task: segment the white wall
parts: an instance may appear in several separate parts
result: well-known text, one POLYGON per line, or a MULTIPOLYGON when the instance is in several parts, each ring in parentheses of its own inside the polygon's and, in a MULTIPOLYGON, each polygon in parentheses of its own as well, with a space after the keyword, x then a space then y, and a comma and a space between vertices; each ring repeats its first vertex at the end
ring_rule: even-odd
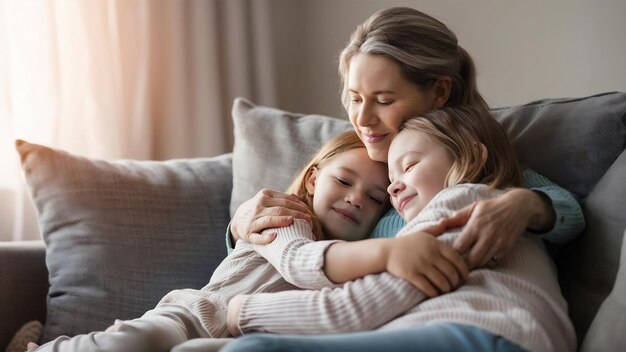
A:
POLYGON ((615 90, 626 91, 626 1, 618 0, 575 1, 557 0, 435 0, 409 1, 334 0, 272 0, 278 94, 278 107, 294 111, 344 116, 339 100, 339 84, 337 70, 337 57, 356 25, 378 9, 393 6, 411 6, 429 14, 445 23, 456 33, 460 43, 473 57, 477 65, 479 88, 491 106, 514 105, 545 97, 574 97, 615 90))

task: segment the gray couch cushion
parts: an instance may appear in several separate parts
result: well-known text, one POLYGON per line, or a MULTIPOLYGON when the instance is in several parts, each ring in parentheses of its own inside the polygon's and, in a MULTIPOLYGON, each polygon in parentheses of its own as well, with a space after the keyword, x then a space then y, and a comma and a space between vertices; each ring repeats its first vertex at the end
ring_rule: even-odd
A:
POLYGON ((92 160, 34 144, 18 141, 17 147, 32 197, 38 210, 40 227, 47 249, 46 257, 50 282, 44 340, 48 340, 62 334, 70 335, 103 329, 118 319, 135 318, 152 308, 164 294, 173 289, 186 287, 199 288, 207 283, 215 267, 225 255, 223 236, 229 219, 228 208, 232 178, 230 156, 166 161, 112 161, 92 160))
MULTIPOLYGON (((590 331, 591 335, 604 334, 601 330, 610 328, 611 318, 604 322, 601 316, 594 318, 600 306, 612 289, 619 266, 620 251, 624 230, 626 226, 626 150, 613 164, 583 201, 582 205, 586 220, 585 233, 565 248, 559 259, 559 271, 561 286, 570 305, 570 315, 573 319, 580 340, 590 338, 597 341, 597 336, 588 336, 584 337, 593 319, 596 326, 595 331, 590 331)), ((626 309, 619 309, 619 305, 606 304, 604 317, 609 306, 614 313, 621 311, 626 317, 626 309)), ((622 325, 621 330, 622 335, 626 330, 626 326, 622 325)), ((610 345, 610 341, 605 342, 610 345)))
POLYGON ((589 329, 586 337, 581 347, 581 351, 618 351, 623 350, 626 345, 626 335, 624 332, 626 328, 626 232, 625 232, 622 240, 620 265, 615 284, 610 294, 601 306, 589 329))

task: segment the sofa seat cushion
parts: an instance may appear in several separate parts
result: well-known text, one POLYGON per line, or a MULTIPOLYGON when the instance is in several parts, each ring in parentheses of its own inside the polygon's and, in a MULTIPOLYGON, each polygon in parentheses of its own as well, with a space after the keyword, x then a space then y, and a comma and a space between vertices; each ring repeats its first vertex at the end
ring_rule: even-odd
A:
POLYGON ((200 288, 208 282, 213 270, 225 255, 223 235, 229 220, 228 207, 232 177, 230 156, 166 161, 109 161, 88 159, 39 145, 18 141, 16 145, 31 193, 38 212, 40 229, 46 245, 46 256, 50 285, 48 296, 47 315, 43 340, 47 341, 60 335, 73 335, 104 329, 118 319, 136 318, 153 307, 170 290, 178 288, 200 288))

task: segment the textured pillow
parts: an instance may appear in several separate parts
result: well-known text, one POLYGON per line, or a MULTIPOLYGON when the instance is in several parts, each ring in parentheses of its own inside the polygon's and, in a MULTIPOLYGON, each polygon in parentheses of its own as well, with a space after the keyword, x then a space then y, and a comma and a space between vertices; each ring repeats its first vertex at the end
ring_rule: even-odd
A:
POLYGON ((229 220, 228 205, 232 178, 230 156, 166 161, 112 161, 92 160, 19 140, 16 144, 33 200, 38 210, 40 227, 46 246, 46 255, 50 284, 47 308, 47 317, 43 340, 47 341, 60 335, 74 335, 102 329, 113 323, 115 319, 126 319, 138 317, 155 305, 164 294, 175 288, 200 288, 207 283, 215 267, 225 255, 223 236, 229 220))
POLYGON ((261 188, 269 188, 282 191, 286 189, 296 174, 312 156, 323 144, 337 135, 352 128, 348 121, 320 115, 309 115, 293 113, 267 107, 257 106, 251 102, 242 98, 237 98, 234 102, 232 113, 234 127, 233 172, 233 188, 230 206, 231 217, 242 202, 252 198, 261 188))
POLYGON ((581 98, 553 99, 541 100, 518 106, 493 109, 492 112, 513 138, 520 161, 526 166, 549 178, 556 183, 581 197, 586 196, 620 154, 626 145, 626 92, 611 92, 581 98))

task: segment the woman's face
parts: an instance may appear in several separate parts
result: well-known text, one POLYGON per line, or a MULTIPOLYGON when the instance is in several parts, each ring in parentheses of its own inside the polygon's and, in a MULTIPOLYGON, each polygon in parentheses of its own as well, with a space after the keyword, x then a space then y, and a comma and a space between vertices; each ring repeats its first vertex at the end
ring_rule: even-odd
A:
POLYGON ((349 68, 347 80, 350 100, 347 108, 350 121, 358 135, 365 144, 370 158, 377 161, 387 162, 387 156, 390 144, 402 123, 408 119, 419 115, 434 108, 436 99, 435 88, 424 90, 420 89, 414 84, 403 77, 399 65, 385 56, 360 53, 352 58, 349 68))

